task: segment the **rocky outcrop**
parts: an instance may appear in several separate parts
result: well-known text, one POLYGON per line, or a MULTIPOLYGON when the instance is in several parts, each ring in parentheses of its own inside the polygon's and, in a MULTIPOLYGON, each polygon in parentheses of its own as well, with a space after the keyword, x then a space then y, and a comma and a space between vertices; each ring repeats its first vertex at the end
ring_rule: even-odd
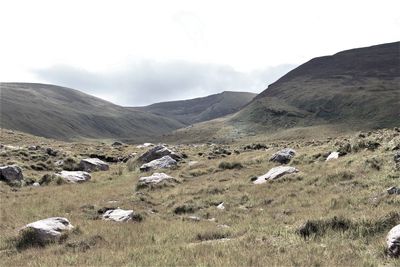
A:
POLYGON ((296 152, 296 151, 290 148, 285 148, 272 155, 272 156, 270 159, 270 161, 277 162, 281 164, 285 164, 289 163, 291 159, 295 156, 296 152))
POLYGON ((7 165, 9 166, 4 166, 0 167, 0 180, 3 180, 9 183, 19 182, 23 180, 23 175, 22 170, 19 166, 15 165, 7 165))
POLYGON ((105 171, 109 170, 109 165, 103 161, 97 158, 89 158, 85 159, 82 159, 80 163, 80 168, 84 171, 88 172, 97 171, 105 171))
POLYGON ((386 241, 387 243, 387 247, 390 255, 394 257, 399 257, 400 255, 400 224, 391 229, 388 234, 387 237, 386 241))
POLYGON ((65 181, 71 183, 80 183, 85 182, 91 179, 91 175, 87 172, 81 171, 62 171, 58 173, 55 175, 60 177, 65 181))
POLYGON ((264 175, 259 177, 254 181, 252 182, 255 184, 260 184, 264 183, 269 180, 274 180, 287 174, 295 173, 298 172, 298 169, 288 166, 279 166, 273 168, 264 175))
POLYGON ((30 242, 37 244, 43 245, 49 242, 55 241, 59 240, 62 236, 70 231, 74 228, 71 224, 68 219, 60 217, 53 217, 34 222, 27 225, 23 227, 20 231, 21 236, 29 237, 31 239, 30 242))
POLYGON ((140 167, 140 171, 147 171, 164 168, 169 168, 177 165, 177 161, 172 158, 169 156, 164 156, 164 157, 152 161, 148 163, 144 164, 140 167))
POLYGON ((177 154, 177 153, 162 145, 159 145, 149 150, 143 154, 138 158, 138 162, 144 163, 148 163, 154 160, 159 159, 165 156, 169 156, 175 160, 178 161, 181 159, 181 156, 177 154))
POLYGON ((131 220, 132 220, 132 215, 134 214, 133 210, 125 210, 118 208, 116 209, 112 209, 108 210, 102 215, 102 219, 105 220, 109 220, 119 222, 125 222, 131 220))
POLYGON ((176 179, 164 173, 154 173, 153 175, 146 177, 142 177, 139 179, 137 187, 139 188, 156 186, 165 185, 167 185, 171 183, 175 183, 177 182, 176 179))

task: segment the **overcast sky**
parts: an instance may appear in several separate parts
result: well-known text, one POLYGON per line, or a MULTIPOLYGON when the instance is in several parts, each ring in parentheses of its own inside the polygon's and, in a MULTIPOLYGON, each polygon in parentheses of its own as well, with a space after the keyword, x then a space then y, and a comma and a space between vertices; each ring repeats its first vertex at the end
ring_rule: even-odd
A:
POLYGON ((50 83, 74 88, 126 106, 144 105, 156 102, 202 96, 227 90, 260 92, 275 80, 296 66, 314 57, 332 54, 342 50, 400 40, 400 0, 339 0, 329 1, 313 0, 239 1, 217 0, 147 1, 53 0, 0 0, 0 81, 31 82, 50 83))

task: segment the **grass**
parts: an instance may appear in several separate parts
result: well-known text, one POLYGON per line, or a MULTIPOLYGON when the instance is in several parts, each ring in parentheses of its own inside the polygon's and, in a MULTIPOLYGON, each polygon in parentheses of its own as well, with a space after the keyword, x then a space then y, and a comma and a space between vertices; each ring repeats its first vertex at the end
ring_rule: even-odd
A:
MULTIPOLYGON (((173 148, 188 155, 188 159, 180 162, 177 169, 164 171, 169 175, 178 179, 182 182, 171 187, 136 190, 137 181, 143 175, 136 169, 127 172, 127 164, 113 164, 108 172, 92 172, 92 179, 86 183, 57 185, 51 182, 48 186, 11 188, 4 183, 0 184, 1 199, 0 212, 0 260, 4 266, 175 266, 201 265, 214 266, 265 266, 266 262, 272 266, 399 266, 399 259, 389 258, 384 252, 386 234, 391 227, 399 223, 399 212, 400 198, 396 195, 387 195, 385 189, 398 183, 393 158, 393 151, 385 149, 385 144, 399 138, 392 130, 374 131, 369 138, 380 140, 381 145, 373 151, 366 148, 356 152, 351 152, 336 160, 326 162, 313 155, 326 153, 335 149, 339 143, 355 136, 324 138, 314 140, 262 140, 244 139, 230 145, 230 150, 240 150, 240 154, 233 153, 223 160, 229 163, 240 162, 243 168, 219 168, 222 159, 207 160, 207 156, 213 149, 213 145, 195 146, 177 146, 173 148), (9 241, 16 237, 17 230, 28 223, 53 216, 64 216, 81 231, 72 234, 62 243, 52 243, 42 248, 35 247, 19 250, 9 241), (277 164, 268 161, 271 155, 283 147, 293 147, 298 152, 290 165, 300 169, 300 173, 260 185, 251 184, 250 178, 264 174, 277 164), (143 218, 139 223, 117 223, 99 220, 98 209, 112 206, 133 210, 143 218), (366 159, 375 158, 379 160, 380 169, 366 167, 366 159), (252 143, 265 143, 269 149, 242 149, 252 143), (298 231, 308 222, 309 233, 305 239, 298 231), (197 216, 201 221, 184 220, 187 216, 197 216), (222 201, 226 208, 220 211, 216 206, 222 201), (197 166, 189 166, 189 161, 199 161, 197 166), (188 174, 192 171, 202 172, 195 177, 188 174)), ((107 155, 118 153, 124 155, 134 152, 144 152, 131 145, 117 151, 104 143, 64 143, 17 134, 2 137, 1 143, 22 145, 48 143, 72 157, 101 149, 107 155)), ((24 169, 26 176, 38 178, 53 172, 24 169)), ((25 164, 19 156, 10 153, 9 157, 0 157, 1 164, 8 161, 25 164)))

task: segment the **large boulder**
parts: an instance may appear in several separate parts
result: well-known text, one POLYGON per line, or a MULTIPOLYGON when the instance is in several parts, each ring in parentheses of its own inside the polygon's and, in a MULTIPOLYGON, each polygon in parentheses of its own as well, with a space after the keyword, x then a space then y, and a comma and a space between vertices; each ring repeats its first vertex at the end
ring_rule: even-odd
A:
POLYGON ((60 217, 53 217, 34 222, 27 225, 22 228, 20 232, 21 237, 26 239, 29 238, 31 243, 43 245, 49 242, 55 241, 59 240, 62 236, 70 231, 74 228, 71 224, 68 219, 60 217))
POLYGON ((273 168, 264 175, 263 175, 259 177, 254 181, 252 182, 255 184, 260 184, 264 183, 269 180, 274 180, 287 174, 295 173, 298 172, 298 169, 288 166, 279 166, 273 168))
POLYGON ((105 220, 109 220, 119 222, 125 222, 133 219, 132 218, 132 217, 134 214, 133 210, 125 210, 118 208, 116 209, 112 209, 108 210, 102 215, 102 219, 105 220))
POLYGON ((165 156, 169 156, 175 160, 179 161, 181 158, 181 156, 177 154, 177 153, 162 145, 159 145, 153 148, 152 148, 143 154, 138 158, 138 161, 144 163, 148 163, 154 160, 159 159, 165 156))
POLYGON ((391 256, 395 257, 399 257, 400 255, 400 224, 391 229, 388 234, 386 239, 387 245, 388 250, 391 256))
POLYGON ((91 175, 87 172, 81 171, 62 171, 58 173, 55 175, 60 177, 67 182, 72 183, 80 183, 85 182, 91 179, 91 175))
POLYGON ((109 170, 109 165, 103 161, 97 158, 89 158, 85 159, 82 159, 80 163, 80 168, 84 171, 88 172, 97 171, 105 171, 109 170))
POLYGON ((18 182, 23 180, 23 175, 22 170, 19 166, 15 165, 7 165, 9 166, 4 166, 0 167, 0 180, 3 180, 9 183, 18 182))
POLYGON ((146 177, 142 177, 139 179, 137 187, 139 188, 156 186, 168 184, 177 182, 176 179, 164 173, 154 173, 153 175, 146 177))
POLYGON ((295 156, 296 152, 294 149, 288 148, 286 148, 279 151, 272 155, 272 156, 270 159, 270 161, 277 162, 281 164, 285 164, 289 163, 291 159, 295 156))
POLYGON ((164 156, 164 157, 152 161, 148 163, 143 164, 140 168, 141 171, 146 171, 164 168, 169 168, 177 165, 177 161, 172 158, 169 156, 164 156))

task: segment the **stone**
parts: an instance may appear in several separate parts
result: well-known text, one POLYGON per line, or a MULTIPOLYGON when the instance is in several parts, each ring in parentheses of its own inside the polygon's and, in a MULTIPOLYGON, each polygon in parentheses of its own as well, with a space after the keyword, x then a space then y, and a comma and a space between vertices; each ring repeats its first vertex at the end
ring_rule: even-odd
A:
POLYGON ((122 146, 124 144, 122 142, 116 141, 115 142, 111 144, 111 146, 116 147, 122 146))
POLYGON ((217 207, 217 209, 224 210, 225 209, 224 202, 220 203, 217 207))
POLYGON ((78 183, 85 182, 91 179, 91 175, 87 172, 81 171, 62 171, 60 172, 55 174, 55 175, 60 177, 67 182, 74 183, 78 183))
POLYGON ((336 152, 331 152, 327 158, 326 161, 337 159, 339 158, 339 152, 338 152, 334 151, 336 152))
POLYGON ((188 164, 189 167, 193 167, 199 164, 199 162, 197 161, 190 161, 188 164))
POLYGON ((131 220, 132 220, 132 215, 134 214, 133 210, 125 210, 118 208, 116 209, 107 210, 102 216, 103 220, 110 220, 118 222, 125 222, 131 220))
POLYGON ((162 184, 166 182, 176 182, 176 179, 164 173, 154 173, 153 175, 146 177, 141 177, 138 182, 138 187, 149 187, 149 186, 162 184))
POLYGON ((59 152, 59 151, 56 150, 50 147, 46 148, 45 147, 45 151, 48 155, 53 156, 57 156, 59 152))
POLYGON ((270 161, 277 162, 281 164, 285 164, 289 163, 291 159, 295 156, 296 152, 296 151, 290 148, 285 148, 272 155, 272 156, 270 159, 270 161))
POLYGON ((400 188, 395 186, 393 186, 391 187, 386 190, 389 195, 395 194, 400 195, 400 188))
POLYGON ((165 156, 169 156, 175 160, 178 161, 181 159, 181 156, 176 153, 168 148, 162 145, 155 146, 157 147, 152 148, 143 154, 138 158, 138 161, 144 163, 148 163, 156 159, 157 159, 161 158, 165 156))
POLYGON ((387 247, 390 255, 394 257, 399 257, 400 255, 400 224, 391 229, 388 234, 387 237, 386 241, 387 243, 387 247))
POLYGON ((84 171, 88 172, 97 171, 105 171, 109 170, 109 165, 103 161, 97 158, 89 158, 85 159, 82 159, 80 163, 80 168, 84 171))
POLYGON ((396 163, 400 163, 400 150, 398 151, 396 151, 393 158, 396 163))
POLYGON ((155 145, 151 143, 145 143, 141 145, 136 146, 138 147, 136 148, 145 148, 150 147, 155 145))
POLYGON ((21 229, 19 233, 24 234, 28 230, 30 234, 32 234, 31 238, 33 238, 35 243, 43 244, 54 241, 59 240, 63 234, 67 233, 74 228, 71 224, 68 219, 60 217, 54 217, 41 220, 28 224, 21 229))
POLYGON ((23 179, 23 175, 22 170, 19 166, 15 165, 7 165, 9 166, 4 166, 0 167, 0 180, 3 180, 9 183, 22 181, 23 179))
POLYGON ((287 166, 277 166, 279 167, 275 167, 270 170, 264 175, 259 177, 254 181, 252 182, 255 184, 260 184, 264 183, 269 180, 274 180, 287 174, 296 173, 299 171, 299 170, 293 167, 287 166))
POLYGON ((37 182, 35 182, 31 185, 34 187, 40 187, 40 184, 37 182))
POLYGON ((172 158, 169 156, 164 156, 164 157, 152 161, 148 163, 144 164, 140 167, 140 171, 146 171, 164 168, 169 168, 177 165, 177 161, 172 158))

